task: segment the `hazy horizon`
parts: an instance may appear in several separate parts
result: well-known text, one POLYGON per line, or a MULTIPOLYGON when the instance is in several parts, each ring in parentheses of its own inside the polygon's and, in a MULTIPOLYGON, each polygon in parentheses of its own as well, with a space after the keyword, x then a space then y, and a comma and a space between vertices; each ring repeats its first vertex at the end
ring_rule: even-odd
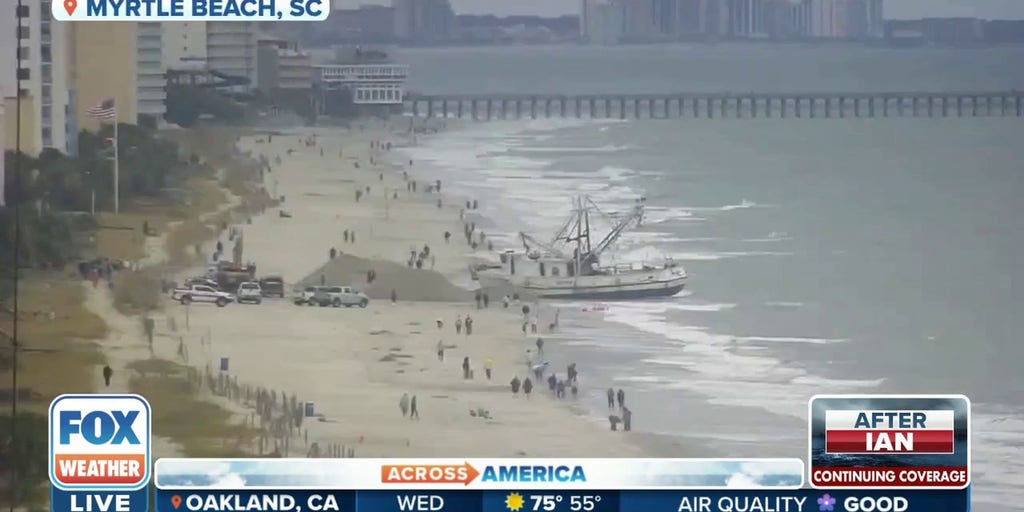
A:
MULTIPOLYGON (((885 2, 885 16, 890 19, 908 19, 927 17, 974 17, 992 19, 1024 19, 1024 2, 1017 0, 899 0, 885 2)), ((518 0, 511 2, 504 0, 450 0, 457 13, 462 14, 531 15, 554 16, 569 14, 578 14, 581 0, 518 0)), ((390 4, 392 0, 333 0, 332 5, 351 8, 366 4, 390 4)))

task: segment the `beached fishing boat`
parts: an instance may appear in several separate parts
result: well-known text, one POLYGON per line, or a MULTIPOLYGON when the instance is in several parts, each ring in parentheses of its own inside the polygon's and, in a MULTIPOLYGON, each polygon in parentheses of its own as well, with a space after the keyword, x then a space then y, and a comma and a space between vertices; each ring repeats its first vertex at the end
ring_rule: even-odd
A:
POLYGON ((484 289, 507 289, 533 297, 557 299, 630 299, 673 296, 684 288, 687 276, 682 267, 668 258, 660 264, 634 263, 609 266, 601 266, 600 255, 614 244, 623 233, 642 222, 645 204, 641 199, 627 214, 620 216, 604 214, 587 196, 575 198, 572 214, 551 242, 543 243, 524 233, 519 233, 524 246, 524 251, 507 251, 499 255, 500 267, 478 267, 474 274, 484 289), (598 213, 612 222, 612 229, 595 244, 591 238, 591 213, 598 213))

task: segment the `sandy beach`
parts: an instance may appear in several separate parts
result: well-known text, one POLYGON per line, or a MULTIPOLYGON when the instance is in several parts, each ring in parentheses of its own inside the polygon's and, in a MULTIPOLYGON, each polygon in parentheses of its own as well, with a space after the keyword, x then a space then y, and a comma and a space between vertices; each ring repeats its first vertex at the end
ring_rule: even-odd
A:
MULTIPOLYGON (((265 300, 262 305, 184 306, 168 301, 164 311, 195 335, 186 337, 191 365, 216 369, 220 357, 230 358, 229 375, 245 383, 296 394, 299 400, 313 402, 320 421, 304 421, 309 441, 355 447, 355 456, 639 456, 644 452, 629 432, 615 431, 578 413, 568 390, 564 399, 554 399, 545 382, 537 383, 531 396, 511 393, 510 380, 529 377, 528 357, 535 357, 537 334, 522 334, 522 303, 503 308, 500 298, 492 297, 488 308, 478 309, 471 294, 447 282, 467 282, 467 256, 474 251, 465 241, 460 213, 465 199, 424 192, 425 182, 412 192, 400 166, 385 161, 393 156, 369 148, 371 140, 398 143, 400 138, 383 127, 358 130, 325 129, 318 132, 315 147, 302 142, 312 131, 241 139, 239 149, 268 157, 273 169, 264 180, 270 194, 286 197, 283 204, 239 226, 244 238, 244 260, 256 262, 258 275, 282 275, 290 287, 304 279, 365 289, 373 300, 366 309, 299 307, 286 300, 265 300), (419 419, 404 418, 398 403, 404 393, 417 398, 419 419), (423 269, 408 268, 409 253, 427 244, 433 258, 425 260, 423 269), (457 334, 454 325, 458 317, 473 317, 473 334, 457 334), (468 357, 474 378, 464 380, 462 363, 468 357), (365 268, 378 272, 374 285, 366 285, 365 268), (344 254, 324 267, 331 247, 344 254), (343 241, 344 230, 357 235, 354 244, 343 241), (492 379, 484 377, 486 360, 492 360, 492 379), (445 347, 443 361, 436 354, 439 342, 445 347), (399 300, 394 304, 388 299, 393 288, 399 300), (452 232, 450 245, 444 242, 444 231, 452 232), (365 195, 356 201, 356 189, 365 195)), ((580 368, 580 387, 606 388, 608 383, 588 382, 586 368, 580 368)), ((568 361, 552 361, 552 369, 564 380, 568 361)))

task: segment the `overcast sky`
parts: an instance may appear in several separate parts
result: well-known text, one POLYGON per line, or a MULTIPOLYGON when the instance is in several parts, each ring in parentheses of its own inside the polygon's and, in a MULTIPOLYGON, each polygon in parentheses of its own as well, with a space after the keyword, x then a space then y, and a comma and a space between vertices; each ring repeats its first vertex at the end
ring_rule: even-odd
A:
MULTIPOLYGON (((886 18, 907 18, 961 16, 966 17, 1024 19, 1024 0, 886 0, 885 5, 886 18)), ((503 15, 514 14, 534 14, 550 16, 572 13, 577 15, 582 0, 450 0, 458 13, 486 14, 490 13, 503 15)), ((390 0, 332 0, 332 5, 340 5, 344 7, 354 7, 360 4, 390 4, 390 0)))

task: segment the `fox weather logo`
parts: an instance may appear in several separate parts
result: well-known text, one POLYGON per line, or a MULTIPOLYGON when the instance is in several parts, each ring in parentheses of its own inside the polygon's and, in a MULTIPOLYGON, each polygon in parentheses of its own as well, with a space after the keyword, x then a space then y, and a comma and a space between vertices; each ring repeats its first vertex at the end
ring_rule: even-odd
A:
POLYGON ((150 480, 151 454, 151 415, 149 403, 140 395, 61 395, 51 403, 49 413, 49 464, 51 483, 61 490, 133 490, 145 487, 150 480))

